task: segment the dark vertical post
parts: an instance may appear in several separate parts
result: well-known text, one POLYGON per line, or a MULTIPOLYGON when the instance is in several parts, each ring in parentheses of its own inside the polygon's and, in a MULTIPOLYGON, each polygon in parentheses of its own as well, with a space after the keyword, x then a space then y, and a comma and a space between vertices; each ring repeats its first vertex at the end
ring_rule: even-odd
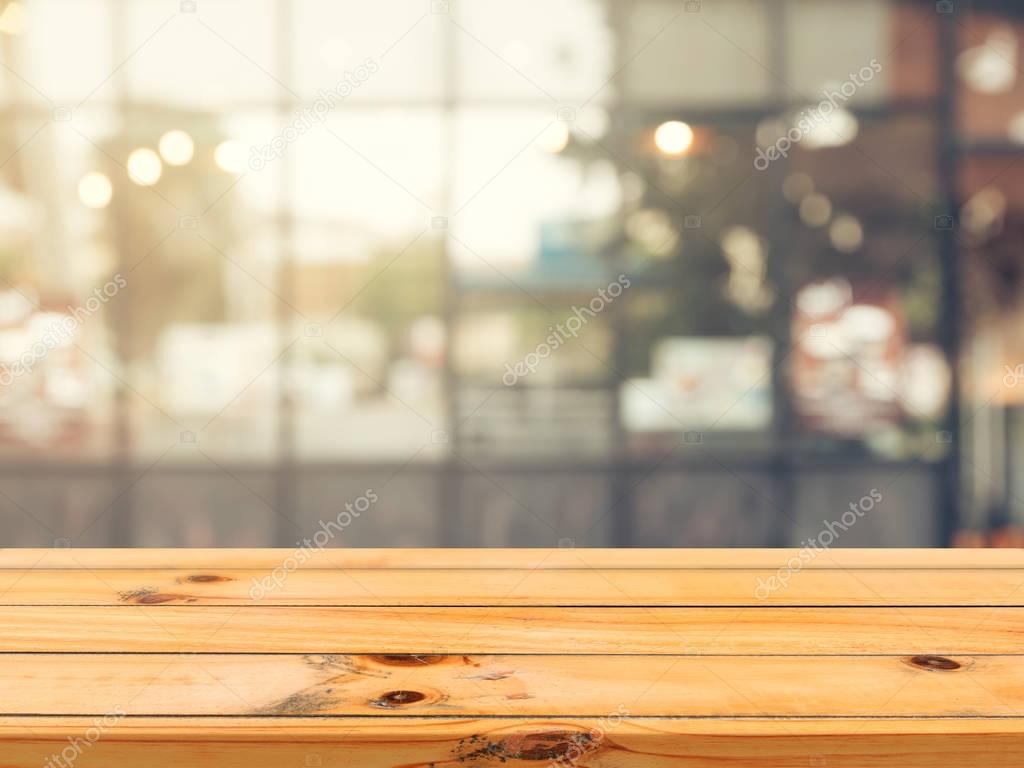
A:
POLYGON ((936 544, 949 547, 957 527, 960 515, 962 471, 961 400, 961 382, 960 365, 962 308, 962 267, 956 231, 957 209, 957 173, 959 165, 959 153, 956 119, 957 100, 955 63, 957 48, 957 7, 953 13, 938 13, 938 92, 936 102, 937 145, 937 162, 939 193, 939 214, 934 223, 937 228, 942 297, 939 336, 950 370, 950 401, 944 429, 951 437, 938 480, 940 488, 936 544))
MULTIPOLYGON (((775 288, 776 296, 771 315, 773 346, 771 365, 772 406, 771 469, 773 476, 771 485, 774 490, 774 524, 768 546, 784 546, 794 544, 791 540, 797 514, 796 499, 797 466, 793 456, 794 444, 793 436, 794 424, 791 387, 786 365, 791 345, 792 310, 794 295, 786 259, 791 252, 792 230, 792 215, 779 194, 788 169, 788 158, 782 158, 766 169, 773 195, 775 209, 770 217, 766 272, 775 288)), ((783 105, 791 99, 784 82, 788 72, 787 29, 789 0, 777 4, 768 18, 768 47, 771 57, 771 69, 778 75, 774 79, 774 100, 783 105)))

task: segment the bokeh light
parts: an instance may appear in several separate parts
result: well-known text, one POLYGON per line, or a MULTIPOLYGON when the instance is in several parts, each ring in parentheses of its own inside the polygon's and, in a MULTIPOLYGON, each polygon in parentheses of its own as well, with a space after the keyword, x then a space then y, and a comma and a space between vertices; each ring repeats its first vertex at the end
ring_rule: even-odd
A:
POLYGON ((183 166, 190 162, 194 154, 194 142, 187 132, 179 130, 171 130, 164 134, 159 141, 159 151, 165 162, 173 166, 183 166))
POLYGON ((654 134, 655 144, 659 151, 666 155, 673 156, 679 156, 684 154, 692 147, 694 136, 693 130, 687 123, 679 121, 668 121, 659 125, 654 134))
POLYGON ((78 194, 82 203, 91 208, 100 209, 109 205, 113 191, 110 179, 104 174, 99 172, 91 172, 82 177, 78 185, 78 194))
POLYGON ((148 148, 137 148, 128 156, 127 167, 129 176, 133 182, 142 186, 152 186, 158 182, 162 174, 162 162, 156 152, 148 148))

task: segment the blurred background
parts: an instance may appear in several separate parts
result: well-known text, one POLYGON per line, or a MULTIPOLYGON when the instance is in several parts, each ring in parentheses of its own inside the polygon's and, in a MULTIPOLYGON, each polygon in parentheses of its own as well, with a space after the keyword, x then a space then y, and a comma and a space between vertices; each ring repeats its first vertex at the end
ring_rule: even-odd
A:
POLYGON ((857 505, 837 544, 861 546, 1021 545, 1015 525, 1024 515, 1024 80, 1024 3, 890 0, 132 0, 0 0, 0 546, 290 546, 359 500, 335 546, 775 546, 800 544, 857 505))

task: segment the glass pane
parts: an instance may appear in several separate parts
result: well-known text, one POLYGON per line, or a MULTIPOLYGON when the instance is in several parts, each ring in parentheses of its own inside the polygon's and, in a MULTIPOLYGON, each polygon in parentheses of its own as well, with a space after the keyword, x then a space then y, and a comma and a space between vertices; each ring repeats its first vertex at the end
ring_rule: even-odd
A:
POLYGON ((293 379, 297 449, 303 457, 426 459, 445 451, 442 370, 447 342, 443 321, 443 231, 431 227, 432 213, 441 193, 441 119, 437 111, 387 111, 331 116, 322 131, 304 136, 287 150, 292 163, 293 207, 296 222, 292 245, 296 319, 293 379))
POLYGON ((290 84, 284 82, 275 54, 275 5, 272 0, 180 0, 171 4, 160 0, 134 0, 124 6, 127 12, 123 57, 130 58, 122 69, 97 91, 94 98, 110 100, 116 99, 123 82, 130 97, 142 102, 171 104, 183 107, 218 109, 227 104, 266 102, 289 97, 290 84))
POLYGON ((685 472, 666 471, 644 472, 631 476, 630 483, 634 490, 636 515, 630 535, 630 545, 656 547, 756 547, 777 545, 779 538, 778 524, 788 524, 785 515, 778 507, 772 478, 768 473, 738 468, 731 463, 728 468, 689 469, 685 472))
POLYGON ((112 4, 107 0, 85 0, 69 3, 62 0, 27 0, 6 3, 0 16, 0 27, 4 48, 4 72, 0 80, 0 92, 13 99, 38 102, 46 108, 73 107, 91 96, 113 72, 116 65, 112 43, 112 4))
POLYGON ((204 462, 199 466, 167 471, 158 467, 144 474, 133 487, 135 515, 133 546, 150 547, 255 547, 273 539, 278 516, 274 512, 274 477, 271 471, 232 467, 220 467, 204 462))
MULTIPOLYGON (((410 465, 381 463, 373 468, 352 468, 342 474, 332 469, 305 468, 297 474, 297 506, 282 523, 289 543, 312 539, 317 546, 322 542, 326 548, 359 546, 374 547, 421 547, 446 545, 441 533, 450 522, 454 530, 455 509, 445 508, 444 514, 447 524, 438 513, 441 496, 439 472, 435 469, 414 464, 410 465)), ((325 564, 332 563, 332 554, 328 551, 321 556, 325 564)))
POLYGON ((462 381, 495 387, 570 385, 574 384, 595 385, 610 381, 615 376, 611 366, 613 339, 608 312, 614 300, 611 293, 606 292, 607 300, 580 292, 572 295, 545 293, 534 302, 514 289, 500 292, 475 291, 464 299, 454 341, 454 363, 462 381))
POLYGON ((660 456, 683 439, 729 443, 762 450, 772 418, 772 385, 770 369, 774 346, 769 334, 776 289, 768 269, 775 227, 769 174, 755 171, 755 129, 750 123, 687 124, 676 120, 659 124, 637 123, 630 137, 629 163, 622 165, 622 176, 628 195, 619 248, 633 284, 625 297, 626 327, 625 378, 621 391, 621 417, 632 450, 660 456), (672 129, 687 140, 677 147, 672 144, 672 129))
POLYGON ((43 471, 19 469, 0 477, 0 529, 5 547, 103 547, 121 540, 114 508, 119 493, 109 478, 100 473, 91 474, 76 467, 65 467, 43 471))
MULTIPOLYGON (((831 131, 816 132, 797 143, 790 154, 793 158, 792 170, 810 178, 812 190, 829 198, 838 197, 856 201, 858 206, 878 216, 888 215, 890 219, 909 216, 920 216, 925 219, 933 206, 938 182, 936 176, 936 128, 928 118, 898 116, 882 119, 860 116, 848 112, 834 117, 831 131)), ((806 195, 806 182, 799 177, 790 182, 788 195, 797 198, 800 205, 806 195)), ((823 211, 814 203, 806 203, 805 216, 823 211)))
POLYGON ((275 324, 278 313, 289 308, 277 284, 280 245, 273 225, 280 175, 278 166, 245 173, 245 148, 269 133, 278 122, 270 115, 242 113, 228 120, 171 112, 140 115, 122 132, 109 138, 101 157, 116 182, 108 220, 130 288, 115 321, 132 391, 132 418, 137 455, 191 461, 233 458, 270 459, 276 452, 276 413, 282 373, 278 363, 289 339, 280 338, 275 324), (130 175, 140 151, 150 153, 152 168, 142 164, 130 175))
POLYGON ((798 519, 789 539, 790 546, 798 546, 808 541, 814 542, 812 546, 827 548, 833 546, 856 547, 872 546, 880 542, 892 547, 934 547, 936 535, 934 512, 937 504, 935 479, 933 474, 921 469, 888 469, 881 467, 869 473, 862 470, 843 472, 819 472, 802 475, 797 484, 796 514, 798 519))
POLYGON ((527 461, 541 457, 550 460, 558 459, 567 461, 612 456, 613 442, 610 423, 613 413, 613 398, 610 391, 596 388, 548 387, 531 386, 512 391, 500 386, 490 388, 464 387, 459 390, 458 415, 463 455, 467 457, 496 457, 527 461))
POLYGON ((1020 260, 1022 191, 1024 182, 1024 154, 1001 153, 997 155, 972 155, 961 167, 960 188, 964 200, 957 223, 965 264, 966 312, 971 328, 962 368, 965 378, 964 411, 965 471, 972 505, 969 524, 975 529, 1000 528, 1010 521, 1022 520, 1020 438, 1022 434, 1021 404, 1024 400, 1024 348, 1020 331, 1022 316, 1020 299, 1024 283, 1020 260))
POLYGON ((322 90, 334 90, 353 102, 402 99, 414 102, 436 100, 442 95, 442 68, 445 34, 450 23, 448 13, 433 13, 443 5, 425 0, 378 0, 371 6, 352 0, 296 0, 290 5, 294 15, 291 44, 296 77, 294 87, 303 99, 314 100, 322 90), (360 65, 368 68, 366 74, 359 69, 360 65))
POLYGON ((797 146, 792 158, 792 171, 782 183, 793 230, 788 270, 795 292, 792 332, 794 352, 788 359, 799 427, 837 450, 865 447, 880 456, 936 459, 947 449, 938 437, 949 396, 949 369, 937 341, 941 281, 935 240, 936 222, 930 205, 935 196, 933 128, 917 118, 855 121, 855 138, 835 147, 797 146))
POLYGON ((998 141, 1024 144, 1024 81, 1020 74, 1020 50, 1024 40, 1024 24, 1017 14, 995 13, 980 10, 961 14, 957 21, 959 51, 956 61, 959 120, 965 138, 976 141, 998 141))
POLYGON ((627 64, 622 73, 626 97, 648 104, 694 105, 709 106, 745 104, 766 100, 777 86, 769 70, 771 60, 767 25, 771 7, 755 0, 718 0, 714 3, 695 0, 640 0, 625 7, 627 19, 621 57, 627 64))
POLYGON ((273 136, 281 135, 286 143, 279 153, 289 158, 292 211, 299 220, 328 221, 344 228, 343 250, 365 253, 366 245, 358 240, 370 236, 411 237, 425 229, 442 206, 442 122, 436 110, 390 109, 360 112, 332 113, 318 129, 299 134, 292 143, 288 143, 287 122, 262 141, 261 147, 274 143, 273 136))
POLYGON ((938 26, 943 15, 936 12, 940 6, 927 3, 908 3, 897 0, 890 0, 888 11, 892 23, 889 28, 885 58, 878 57, 887 75, 880 81, 887 85, 890 99, 925 99, 935 96, 939 90, 939 53, 938 26))
POLYGON ((0 400, 0 451, 23 456, 58 456, 81 459, 109 456, 113 450, 113 395, 119 379, 110 321, 124 300, 126 276, 116 265, 113 237, 105 227, 103 212, 85 205, 79 198, 84 192, 101 197, 89 202, 106 204, 109 200, 109 178, 103 177, 87 190, 79 182, 94 168, 95 149, 90 136, 102 137, 113 125, 105 116, 82 112, 73 124, 8 119, 0 123, 1 141, 9 158, 0 171, 0 194, 3 198, 4 221, 0 230, 0 350, 4 366, 0 400))
POLYGON ((596 289, 613 278, 600 253, 609 236, 607 221, 619 211, 622 193, 615 167, 598 143, 608 126, 602 110, 573 111, 568 124, 556 110, 468 109, 457 112, 455 122, 454 210, 450 218, 452 260, 461 280, 469 284, 538 286, 596 289))
POLYGON ((607 479, 601 475, 578 471, 559 472, 554 468, 542 473, 533 472, 513 473, 474 468, 463 464, 460 498, 460 508, 464 510, 460 542, 466 546, 510 546, 560 548, 604 546, 608 540, 611 521, 607 479))
POLYGON ((295 346, 291 385, 296 397, 295 422, 296 449, 300 457, 309 460, 343 457, 355 460, 426 460, 437 457, 446 451, 447 437, 440 363, 445 345, 443 327, 432 308, 392 307, 361 313, 354 310, 324 324, 308 324, 295 346))
POLYGON ((892 49, 900 40, 896 37, 899 21, 894 5, 886 0, 861 0, 853 3, 848 0, 789 0, 787 7, 787 70, 784 95, 788 98, 803 96, 816 104, 819 100, 831 98, 839 105, 878 101, 888 96, 892 49))
POLYGON ((594 0, 563 0, 557 3, 533 0, 510 3, 500 0, 475 0, 453 5, 452 21, 459 60, 460 93, 467 98, 514 98, 556 102, 576 102, 609 96, 611 90, 604 88, 613 71, 613 42, 605 14, 605 4, 594 0))

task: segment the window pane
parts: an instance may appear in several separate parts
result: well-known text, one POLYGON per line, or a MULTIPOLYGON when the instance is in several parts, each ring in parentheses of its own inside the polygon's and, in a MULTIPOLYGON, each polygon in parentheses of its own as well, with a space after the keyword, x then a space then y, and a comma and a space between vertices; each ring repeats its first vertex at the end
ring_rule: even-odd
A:
POLYGON ((772 382, 769 370, 775 345, 769 335, 776 290, 769 268, 776 228, 770 175, 755 169, 755 127, 748 122, 695 124, 665 123, 685 128, 691 143, 677 154, 659 136, 663 128, 655 120, 636 123, 630 141, 631 153, 621 169, 629 196, 623 223, 621 255, 633 284, 626 296, 626 380, 621 389, 621 417, 632 450, 660 457, 686 435, 690 441, 724 442, 746 450, 764 450, 772 417, 772 382))
MULTIPOLYGON (((739 468, 730 461, 728 467, 720 466, 707 469, 689 469, 685 472, 664 471, 638 473, 630 478, 636 497, 636 516, 631 535, 631 544, 635 546, 666 547, 730 547, 761 546, 778 541, 777 523, 787 524, 785 513, 778 508, 772 477, 768 473, 739 468)), ((693 454, 700 451, 700 446, 690 446, 693 454)))
POLYGON ((134 486, 136 517, 134 546, 149 547, 254 547, 272 539, 277 521, 274 506, 273 473, 268 470, 255 470, 234 466, 222 468, 204 461, 200 466, 168 470, 158 467, 143 475, 134 486))
POLYGON ((275 166, 245 173, 243 149, 269 133, 278 123, 270 114, 242 113, 226 120, 169 112, 140 115, 125 132, 111 138, 104 158, 114 169, 116 183, 109 221, 129 283, 128 300, 116 320, 134 397, 132 417, 139 456, 205 462, 210 459, 268 459, 276 455, 276 426, 281 354, 288 340, 280 338, 275 324, 278 313, 289 308, 276 282, 280 248, 273 225, 281 170, 275 166), (151 186, 141 186, 116 164, 140 147, 164 149, 160 175, 151 186), (167 157, 180 161, 163 139, 172 128, 191 136, 193 151, 189 161, 175 166, 167 157))
POLYGON ((598 142, 607 128, 606 114, 598 109, 579 111, 571 130, 554 110, 468 109, 457 112, 455 123, 454 211, 450 220, 452 259, 461 279, 492 284, 530 283, 574 287, 582 285, 599 287, 611 276, 599 253, 608 236, 607 220, 618 212, 622 192, 615 168, 598 142))
MULTIPOLYGON (((331 221, 348 232, 395 236, 413 235, 427 227, 441 206, 442 125, 439 114, 435 110, 390 109, 330 114, 323 124, 299 135, 283 149, 290 161, 293 212, 300 220, 331 221)), ((287 123, 276 131, 287 140, 287 123)), ((359 244, 346 242, 347 249, 360 250, 359 244)))
POLYGON ((359 114, 332 115, 321 129, 300 137, 287 151, 292 167, 293 208, 296 221, 291 248, 297 318, 293 378, 297 449, 303 457, 385 458, 403 461, 414 456, 429 460, 445 450, 442 369, 447 341, 442 319, 443 231, 430 226, 441 192, 441 118, 434 110, 375 110, 359 114))
POLYGON ((28 0, 5 4, 4 13, 0 18, 0 27, 4 33, 6 71, 0 91, 15 99, 40 102, 43 107, 74 106, 87 97, 110 76, 116 65, 112 48, 112 7, 109 0, 85 0, 69 3, 62 0, 28 0))
POLYGON ((462 464, 460 507, 465 511, 460 541, 463 546, 581 547, 602 546, 608 541, 611 518, 606 477, 581 471, 539 473, 533 472, 509 473, 478 469, 462 464))
POLYGON ((1020 259, 1020 244, 1024 228, 1021 216, 1024 178, 1024 155, 1001 154, 993 156, 973 155, 961 166, 960 189, 964 200, 957 223, 965 259, 966 312, 971 328, 964 357, 965 465, 972 505, 972 524, 977 529, 1003 524, 1005 518, 1018 520, 1022 511, 1020 438, 1022 434, 1021 404, 1024 400, 1024 348, 1020 331, 1022 319, 1020 300, 1024 283, 1020 259))
MULTIPOLYGON (((0 122, 1 140, 8 159, 0 173, 0 189, 4 212, 0 250, 0 311, 3 315, 0 346, 5 372, 0 394, 0 450, 22 456, 58 456, 81 459, 109 456, 113 449, 113 392, 117 388, 118 370, 111 320, 124 300, 126 277, 116 264, 111 233, 104 227, 105 211, 82 204, 80 180, 96 168, 93 135, 99 142, 114 125, 107 117, 83 111, 74 124, 29 118, 0 122)), ((96 206, 109 204, 109 175, 96 180, 89 201, 96 206)))
POLYGON ((831 546, 863 547, 879 541, 893 547, 921 547, 934 545, 936 529, 933 513, 937 502, 934 475, 919 469, 880 469, 871 472, 855 471, 841 473, 825 472, 804 475, 798 483, 796 512, 798 519, 790 540, 792 546, 812 538, 823 546, 828 538, 822 539, 823 532, 837 533, 831 546), (835 522, 850 523, 849 506, 855 504, 862 512, 846 530, 836 528, 835 522))
POLYGON ((532 294, 533 299, 513 288, 494 292, 479 289, 466 296, 455 333, 454 350, 456 370, 463 379, 490 386, 542 386, 579 384, 594 385, 610 381, 614 376, 611 366, 613 338, 608 311, 615 299, 608 293, 608 300, 582 292, 532 294))
POLYGON ((97 91, 96 98, 113 100, 123 79, 131 97, 140 101, 216 109, 225 105, 278 99, 289 96, 289 83, 284 83, 276 61, 274 44, 275 6, 272 0, 200 0, 196 3, 167 3, 160 0, 135 0, 124 5, 128 13, 124 57, 132 56, 127 65, 97 91))
MULTIPOLYGON (((442 517, 453 523, 457 512, 448 507, 438 516, 440 493, 439 472, 433 468, 416 465, 404 466, 404 462, 399 464, 382 463, 372 468, 354 468, 340 474, 336 469, 303 468, 297 475, 296 509, 289 512, 283 524, 289 543, 309 539, 321 531, 337 532, 326 542, 325 547, 418 547, 447 545, 440 537, 445 524, 442 517), (321 521, 330 525, 321 526, 321 521)), ((319 556, 326 567, 334 556, 328 551, 319 556)))
POLYGON ((838 104, 876 102, 888 96, 892 48, 901 41, 896 37, 898 18, 893 4, 884 0, 861 0, 855 3, 844 0, 790 0, 786 9, 788 25, 787 73, 783 93, 786 98, 804 97, 815 103, 831 95, 838 104))
POLYGON ((118 541, 117 520, 112 512, 120 491, 107 477, 100 473, 91 474, 74 467, 60 467, 43 471, 17 470, 0 477, 0 529, 3 533, 5 547, 104 547, 118 541))
POLYGON ((769 71, 770 61, 767 21, 771 6, 754 0, 719 0, 715 2, 672 0, 640 0, 627 7, 628 17, 622 55, 627 65, 623 72, 626 95, 644 103, 655 104, 716 106, 757 102, 768 98, 776 86, 769 71))
POLYGON ((957 27, 960 49, 956 60, 959 118, 962 131, 968 139, 979 141, 1001 141, 1024 145, 1024 79, 1020 74, 1020 50, 1024 40, 1024 24, 1018 16, 972 10, 958 21, 957 27))
POLYGON ((849 449, 851 441, 883 456, 938 459, 946 450, 937 437, 948 399, 949 370, 938 343, 940 276, 931 203, 935 195, 933 127, 919 118, 860 119, 854 139, 834 147, 796 146, 791 173, 782 184, 794 230, 788 269, 795 293, 792 333, 794 348, 789 360, 798 426, 835 450, 849 449))
POLYGON ((476 0, 454 5, 452 20, 459 61, 460 93, 467 98, 514 98, 558 102, 578 102, 597 96, 602 99, 611 92, 603 87, 612 75, 613 45, 605 14, 605 4, 594 0, 563 0, 557 3, 533 0, 508 3, 503 0, 476 0))
POLYGON ((291 41, 296 78, 295 89, 306 99, 315 99, 319 91, 346 82, 358 83, 346 98, 354 102, 402 99, 415 102, 437 100, 442 94, 442 64, 445 27, 450 23, 448 14, 432 14, 429 0, 378 0, 371 6, 351 0, 296 0, 291 4, 294 14, 293 35, 291 41), (374 71, 365 79, 346 80, 347 72, 355 76, 358 65, 366 65, 372 60, 374 71))

